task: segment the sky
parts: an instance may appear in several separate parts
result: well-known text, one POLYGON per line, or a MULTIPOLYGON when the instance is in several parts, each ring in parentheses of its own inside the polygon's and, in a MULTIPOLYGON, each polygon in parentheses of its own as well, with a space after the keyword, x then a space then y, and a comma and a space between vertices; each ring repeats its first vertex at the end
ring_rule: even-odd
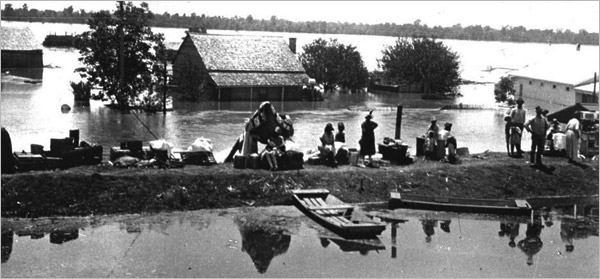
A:
MULTIPOLYGON (((316 21, 362 23, 368 24, 387 23, 406 24, 421 20, 421 25, 449 27, 459 23, 464 27, 472 25, 490 26, 495 29, 500 29, 504 26, 522 26, 528 29, 570 30, 576 33, 581 29, 591 32, 599 32, 600 24, 600 1, 147 1, 152 12, 161 14, 165 12, 190 15, 194 12, 198 15, 234 17, 232 16, 246 17, 251 14, 254 19, 270 19, 274 14, 277 18, 295 21, 316 21)), ((70 6, 77 10, 82 9, 88 11, 108 10, 112 11, 116 9, 115 1, 2 1, 2 10, 5 4, 10 3, 16 8, 21 7, 27 2, 28 8, 61 10, 70 6)), ((132 1, 138 5, 140 1, 132 1)))

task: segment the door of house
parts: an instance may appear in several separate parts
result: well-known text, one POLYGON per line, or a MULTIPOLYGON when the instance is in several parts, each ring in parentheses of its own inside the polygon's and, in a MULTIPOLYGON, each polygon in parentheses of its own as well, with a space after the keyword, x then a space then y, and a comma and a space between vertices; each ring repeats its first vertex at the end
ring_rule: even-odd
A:
POLYGON ((522 97, 523 93, 523 84, 519 84, 519 97, 522 97))
POLYGON ((261 88, 256 88, 256 91, 258 91, 258 95, 259 101, 266 101, 268 96, 267 92, 267 88, 263 87, 259 87, 261 88))

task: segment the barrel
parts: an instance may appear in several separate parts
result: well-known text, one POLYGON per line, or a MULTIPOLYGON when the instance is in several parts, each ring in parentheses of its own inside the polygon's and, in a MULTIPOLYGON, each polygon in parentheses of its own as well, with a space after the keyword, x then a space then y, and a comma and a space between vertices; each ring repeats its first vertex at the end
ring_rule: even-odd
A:
POLYGON ((259 169, 260 167, 260 158, 259 154, 255 153, 251 153, 249 157, 249 161, 247 165, 247 168, 254 169, 259 169))
POLYGON ((446 152, 445 145, 445 141, 443 140, 437 140, 436 157, 437 159, 441 159, 445 157, 446 152))
POLYGON ((416 137, 416 156, 422 156, 424 155, 424 151, 425 139, 424 137, 416 137))
POLYGON ((246 167, 246 157, 248 156, 240 155, 235 155, 234 158, 234 168, 239 169, 245 169, 246 167))
POLYGON ((354 151, 350 150, 350 157, 349 164, 352 166, 356 166, 358 163, 359 156, 359 152, 356 150, 354 151))

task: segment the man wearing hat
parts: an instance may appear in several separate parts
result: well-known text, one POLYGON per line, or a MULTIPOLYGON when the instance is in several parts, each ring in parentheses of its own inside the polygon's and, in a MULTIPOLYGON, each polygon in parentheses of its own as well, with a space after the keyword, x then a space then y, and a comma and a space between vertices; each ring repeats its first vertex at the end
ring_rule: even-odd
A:
MULTIPOLYGON (((525 120, 526 122, 526 112, 523 108, 524 99, 520 98, 516 101, 517 103, 517 107, 512 109, 510 115, 512 124, 518 127, 522 131, 523 131, 525 120)), ((522 156, 522 150, 519 148, 517 148, 518 152, 517 156, 520 157, 522 156)), ((520 142, 519 145, 517 146, 520 146, 520 142)))
POLYGON ((542 109, 539 105, 535 108, 536 110, 536 116, 528 121, 525 125, 526 130, 531 133, 532 142, 530 156, 530 160, 531 164, 542 165, 542 155, 544 151, 546 131, 549 129, 549 125, 546 119, 542 114, 542 109), (537 148, 537 153, 535 152, 537 148))

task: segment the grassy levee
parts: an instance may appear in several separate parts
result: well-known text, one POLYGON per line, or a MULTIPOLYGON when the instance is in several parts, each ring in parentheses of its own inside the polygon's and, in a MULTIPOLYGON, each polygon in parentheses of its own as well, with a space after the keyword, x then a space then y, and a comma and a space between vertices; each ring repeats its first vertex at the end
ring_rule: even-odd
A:
POLYGON ((304 169, 272 172, 262 170, 234 169, 232 164, 220 164, 212 166, 186 166, 181 169, 156 169, 152 168, 126 169, 98 166, 85 166, 59 171, 48 171, 1 175, 1 217, 78 216, 133 213, 153 213, 165 211, 188 210, 250 206, 291 205, 290 190, 300 188, 326 188, 343 201, 350 203, 387 201, 390 190, 426 195, 484 198, 524 198, 540 196, 575 195, 599 195, 598 160, 587 160, 579 165, 568 164, 565 158, 544 157, 544 163, 549 168, 542 170, 530 167, 525 159, 510 158, 502 153, 488 153, 462 158, 462 163, 456 165, 419 159, 409 166, 392 166, 376 169, 344 166, 334 169, 323 166, 304 165, 304 169))

